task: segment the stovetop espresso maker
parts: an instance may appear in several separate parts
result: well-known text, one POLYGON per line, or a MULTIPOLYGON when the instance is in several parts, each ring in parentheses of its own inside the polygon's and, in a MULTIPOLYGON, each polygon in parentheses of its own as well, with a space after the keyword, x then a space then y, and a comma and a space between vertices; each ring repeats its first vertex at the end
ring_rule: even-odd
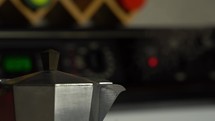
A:
POLYGON ((112 82, 104 81, 99 82, 80 77, 70 74, 59 71, 57 69, 59 57, 59 53, 54 50, 49 50, 41 54, 44 70, 42 71, 7 80, 1 82, 3 86, 13 86, 13 92, 15 121, 103 121, 106 115, 117 97, 121 92, 125 90, 124 86, 113 84, 112 82))

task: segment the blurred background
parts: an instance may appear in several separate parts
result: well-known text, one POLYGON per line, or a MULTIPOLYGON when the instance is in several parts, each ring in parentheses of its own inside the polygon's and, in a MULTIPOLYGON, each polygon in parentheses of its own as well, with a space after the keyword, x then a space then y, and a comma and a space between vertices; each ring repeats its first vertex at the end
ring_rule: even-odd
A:
POLYGON ((106 79, 126 87, 127 91, 121 94, 119 98, 105 120, 106 121, 129 121, 133 120, 138 121, 153 121, 157 120, 164 121, 213 121, 215 112, 215 33, 214 29, 215 21, 215 15, 214 0, 118 0, 0 0, 0 78, 12 78, 42 70, 42 66, 39 54, 41 51, 52 48, 60 51, 61 55, 59 70, 97 80, 101 80, 106 79))

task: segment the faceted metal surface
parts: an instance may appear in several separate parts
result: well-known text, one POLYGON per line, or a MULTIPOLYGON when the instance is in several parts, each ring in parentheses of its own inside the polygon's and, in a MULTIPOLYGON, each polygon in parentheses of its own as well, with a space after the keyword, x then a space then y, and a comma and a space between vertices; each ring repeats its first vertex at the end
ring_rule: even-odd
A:
POLYGON ((106 115, 120 92, 125 91, 124 87, 117 85, 112 84, 109 82, 101 84, 97 83, 88 83, 74 84, 76 83, 68 84, 58 84, 47 86, 43 85, 37 86, 30 86, 24 85, 26 86, 20 85, 14 86, 15 107, 16 115, 16 121, 30 121, 28 120, 35 121, 103 121, 106 115))
MULTIPOLYGON (((10 85, 14 85, 14 90, 16 121, 103 121, 104 118, 119 94, 126 89, 119 85, 112 84, 112 82, 105 82, 93 81, 86 78, 79 77, 74 75, 58 71, 57 70, 57 59, 56 61, 47 66, 44 66, 45 71, 42 71, 20 77, 15 78, 4 82, 3 84, 10 85)), ((44 63, 50 64, 50 59, 54 58, 58 59, 58 53, 52 50, 45 52, 43 59, 44 59, 44 63)))
POLYGON ((112 82, 102 82, 95 85, 94 84, 93 99, 91 109, 90 121, 103 121, 106 115, 119 94, 123 91, 125 91, 125 88, 120 85, 112 84, 112 82))
POLYGON ((55 87, 55 112, 54 121, 89 121, 91 105, 93 90, 93 84, 88 83, 85 84, 57 84, 55 87))
POLYGON ((15 100, 14 98, 15 103, 15 107, 16 121, 54 121, 54 87, 52 86, 14 86, 14 94, 15 100))
POLYGON ((108 112, 112 106, 114 102, 118 96, 122 91, 125 91, 125 88, 123 86, 114 84, 110 84, 106 85, 101 85, 99 99, 100 97, 99 110, 100 110, 99 113, 98 118, 99 116, 99 121, 103 121, 108 112))

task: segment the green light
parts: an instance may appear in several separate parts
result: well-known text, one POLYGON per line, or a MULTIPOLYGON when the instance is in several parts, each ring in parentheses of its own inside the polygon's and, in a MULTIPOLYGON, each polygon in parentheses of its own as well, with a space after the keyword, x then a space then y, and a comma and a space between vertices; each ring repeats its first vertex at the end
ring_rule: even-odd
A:
POLYGON ((34 9, 36 9, 48 6, 49 5, 51 0, 24 0, 25 3, 30 7, 34 9))
POLYGON ((10 73, 19 72, 28 72, 32 70, 32 62, 30 58, 26 56, 8 56, 4 58, 3 61, 3 66, 5 71, 10 73))

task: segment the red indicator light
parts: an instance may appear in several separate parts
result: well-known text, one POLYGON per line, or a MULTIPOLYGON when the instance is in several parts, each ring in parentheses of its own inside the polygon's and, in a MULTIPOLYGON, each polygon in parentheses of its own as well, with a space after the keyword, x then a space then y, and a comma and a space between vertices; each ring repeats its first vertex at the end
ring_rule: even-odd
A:
POLYGON ((151 68, 156 68, 158 65, 159 61, 157 57, 152 57, 148 58, 148 66, 151 68))

